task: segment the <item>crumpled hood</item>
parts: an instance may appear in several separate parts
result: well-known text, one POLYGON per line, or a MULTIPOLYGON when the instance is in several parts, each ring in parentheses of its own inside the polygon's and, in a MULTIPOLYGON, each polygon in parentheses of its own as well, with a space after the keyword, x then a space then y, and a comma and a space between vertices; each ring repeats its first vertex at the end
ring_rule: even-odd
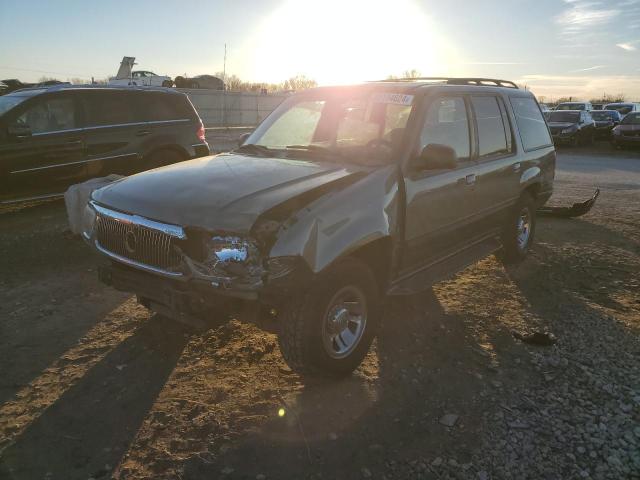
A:
POLYGON ((199 227, 204 229, 240 233, 249 231, 260 214, 285 201, 309 190, 356 173, 359 168, 327 163, 316 163, 289 159, 256 157, 234 154, 222 154, 217 156, 200 158, 140 173, 115 182, 94 192, 91 198, 103 206, 158 221, 188 227, 199 227))

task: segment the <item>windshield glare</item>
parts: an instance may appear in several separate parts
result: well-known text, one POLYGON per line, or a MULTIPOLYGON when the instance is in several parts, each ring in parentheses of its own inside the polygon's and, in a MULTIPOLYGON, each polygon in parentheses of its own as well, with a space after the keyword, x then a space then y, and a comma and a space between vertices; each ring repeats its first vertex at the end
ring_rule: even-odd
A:
POLYGON ((625 117, 622 121, 621 124, 626 125, 640 125, 640 113, 633 113, 635 114, 630 114, 625 117))
MULTIPOLYGON (((322 92, 312 98, 303 96, 293 97, 282 104, 248 139, 246 143, 259 145, 274 150, 286 150, 288 146, 294 155, 299 153, 301 147, 324 147, 324 154, 334 151, 341 158, 358 162, 377 163, 388 161, 394 149, 399 145, 412 108, 413 96, 396 93, 368 92, 322 92)), ((323 149, 313 148, 306 151, 321 154, 323 149)))
POLYGON ((579 114, 572 112, 559 112, 550 112, 547 116, 548 122, 578 123, 579 118, 579 114))

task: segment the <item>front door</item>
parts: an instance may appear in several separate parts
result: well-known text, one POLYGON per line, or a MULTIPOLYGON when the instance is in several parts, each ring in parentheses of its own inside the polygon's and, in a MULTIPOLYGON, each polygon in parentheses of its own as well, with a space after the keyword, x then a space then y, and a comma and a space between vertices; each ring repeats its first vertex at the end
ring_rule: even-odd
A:
POLYGON ((474 198, 477 165, 472 159, 472 146, 473 131, 470 120, 469 111, 465 98, 461 96, 436 97, 428 107, 420 139, 420 150, 430 144, 438 144, 450 146, 456 151, 458 162, 456 170, 435 170, 415 171, 410 168, 405 180, 406 192, 405 251, 402 263, 403 267, 401 275, 406 274, 460 248, 471 240, 474 234, 476 208, 474 198))
POLYGON ((8 119, 8 126, 20 126, 22 131, 20 135, 12 135, 10 131, 6 142, 0 148, 6 185, 2 188, 2 200, 35 197, 63 193, 67 187, 84 179, 86 175, 84 133, 80 125, 77 102, 73 96, 61 94, 37 99, 18 112, 15 117, 8 119))

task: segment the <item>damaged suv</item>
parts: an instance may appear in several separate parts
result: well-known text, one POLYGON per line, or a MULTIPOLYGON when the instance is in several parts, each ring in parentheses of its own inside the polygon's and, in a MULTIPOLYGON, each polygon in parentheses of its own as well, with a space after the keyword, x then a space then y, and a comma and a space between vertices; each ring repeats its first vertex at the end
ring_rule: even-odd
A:
POLYGON ((100 269, 101 279, 115 288, 135 293, 143 305, 179 320, 200 320, 213 312, 252 313, 258 323, 275 329, 284 358, 293 370, 303 373, 348 374, 363 360, 380 326, 385 297, 418 292, 501 248, 505 261, 522 260, 532 244, 536 223, 536 209, 551 197, 556 155, 550 133, 534 96, 506 80, 430 78, 311 89, 288 98, 233 152, 184 162, 128 177, 95 191, 83 217, 83 236, 110 261, 100 269))

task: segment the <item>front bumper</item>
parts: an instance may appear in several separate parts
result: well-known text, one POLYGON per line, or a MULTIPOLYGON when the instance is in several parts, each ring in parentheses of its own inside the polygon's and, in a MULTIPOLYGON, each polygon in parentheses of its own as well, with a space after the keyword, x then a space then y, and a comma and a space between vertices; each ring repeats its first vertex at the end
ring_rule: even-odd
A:
POLYGON ((616 145, 640 145, 640 135, 629 136, 627 135, 613 135, 613 143, 616 145))

